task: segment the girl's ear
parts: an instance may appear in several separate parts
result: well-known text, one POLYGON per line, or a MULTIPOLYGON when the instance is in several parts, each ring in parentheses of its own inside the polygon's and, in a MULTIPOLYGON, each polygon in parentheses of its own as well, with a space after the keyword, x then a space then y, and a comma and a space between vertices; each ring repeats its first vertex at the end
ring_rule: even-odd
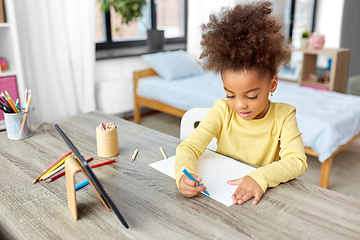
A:
POLYGON ((278 79, 276 75, 271 79, 270 87, 270 91, 271 93, 275 92, 275 91, 277 88, 278 83, 278 79))

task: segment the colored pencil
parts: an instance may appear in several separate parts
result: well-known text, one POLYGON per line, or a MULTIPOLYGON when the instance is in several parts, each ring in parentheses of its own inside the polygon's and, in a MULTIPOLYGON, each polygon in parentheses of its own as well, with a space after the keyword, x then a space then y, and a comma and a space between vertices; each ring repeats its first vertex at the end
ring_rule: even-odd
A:
POLYGON ((12 113, 12 111, 8 106, 8 105, 3 102, 4 100, 3 101, 2 97, 0 97, 0 109, 6 113, 12 113))
POLYGON ((41 180, 45 178, 47 174, 48 175, 49 174, 56 169, 66 161, 71 155, 71 154, 67 156, 55 165, 44 174, 40 179, 41 180))
POLYGON ((1 96, 6 100, 7 104, 14 114, 15 112, 16 114, 16 111, 9 100, 2 91, 1 94, 1 96))
POLYGON ((75 186, 75 191, 89 184, 89 182, 90 181, 86 180, 84 181, 79 184, 75 186))
POLYGON ((168 159, 167 158, 162 148, 160 146, 160 151, 164 159, 168 159))
POLYGON ((20 112, 18 108, 19 103, 19 99, 17 98, 15 105, 19 112, 20 112))
MULTIPOLYGON (((197 182, 198 185, 201 186, 203 185, 197 181, 185 168, 183 168, 181 169, 184 174, 190 179, 196 182, 197 182)), ((204 193, 209 196, 211 195, 205 190, 204 193)))
POLYGON ((13 105, 16 112, 17 113, 19 113, 19 110, 17 109, 15 104, 8 92, 5 90, 5 93, 7 97, 11 103, 13 105))
MULTIPOLYGON (((115 159, 114 159, 112 160, 111 160, 104 162, 96 164, 90 166, 90 168, 94 168, 107 164, 114 162, 115 162, 115 159)), ((49 182, 54 180, 59 177, 63 176, 65 173, 65 171, 61 173, 48 180, 47 181, 49 182)), ((87 159, 86 161, 88 161, 87 159)))
POLYGON ((21 137, 23 131, 27 116, 27 112, 28 114, 31 98, 31 94, 29 94, 29 97, 25 111, 25 113, 22 124, 20 134, 19 132, 19 137, 21 137))
MULTIPOLYGON (((55 176, 54 176, 49 179, 45 181, 50 182, 64 175, 65 175, 65 171, 64 171, 60 173, 55 176)), ((90 158, 86 160, 88 162, 94 159, 93 158, 93 157, 90 158)))
POLYGON ((138 149, 136 149, 131 159, 132 162, 135 161, 136 155, 137 157, 138 149))
POLYGON ((46 180, 52 177, 57 174, 65 168, 65 163, 64 163, 61 165, 56 169, 42 178, 40 179, 42 180, 46 180))
POLYGON ((6 105, 6 108, 10 111, 8 112, 13 112, 13 111, 11 107, 3 94, 2 92, 0 95, 0 100, 3 104, 5 107, 6 105))
POLYGON ((27 103, 27 99, 28 101, 27 97, 28 99, 28 91, 29 90, 25 89, 25 98, 24 99, 26 105, 27 103))
MULTIPOLYGON (((115 162, 115 159, 114 159, 112 160, 111 160, 97 164, 95 164, 89 167, 93 168, 107 164, 114 162, 115 162)), ((75 190, 77 190, 89 184, 89 182, 90 181, 86 180, 81 183, 75 186, 75 190)))
POLYGON ((60 173, 55 176, 50 178, 51 179, 49 179, 45 181, 50 182, 64 175, 65 175, 65 171, 64 171, 60 173))
POLYGON ((67 156, 72 153, 72 150, 70 150, 62 156, 48 167, 42 172, 46 172, 47 171, 60 161, 67 156))
POLYGON ((90 168, 94 168, 104 165, 115 162, 115 159, 111 160, 103 162, 96 164, 90 166, 90 168))
POLYGON ((69 151, 64 155, 57 160, 48 167, 32 182, 33 184, 37 182, 46 172, 56 164, 62 160, 63 158, 72 153, 71 149, 70 151, 69 151))

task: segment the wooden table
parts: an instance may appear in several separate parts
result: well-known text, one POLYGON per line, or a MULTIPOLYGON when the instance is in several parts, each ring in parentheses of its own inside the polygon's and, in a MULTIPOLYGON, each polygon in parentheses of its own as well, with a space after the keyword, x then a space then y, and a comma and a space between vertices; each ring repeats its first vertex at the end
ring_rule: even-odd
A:
MULTIPOLYGON (((360 238, 360 200, 356 199, 297 180, 294 180, 267 191, 258 205, 254 206, 251 202, 228 207, 202 194, 195 198, 187 199, 179 193, 173 179, 147 165, 162 159, 159 147, 163 148, 167 156, 172 156, 181 140, 109 115, 98 112, 79 115, 50 123, 44 123, 33 127, 34 136, 24 140, 8 140, 5 132, 0 132, 0 239, 223 239, 349 239, 360 238), (116 163, 93 169, 95 174, 130 226, 129 230, 124 228, 113 212, 107 210, 91 187, 87 186, 77 191, 78 221, 74 221, 67 204, 65 178, 63 177, 52 182, 40 182, 35 184, 31 183, 46 167, 69 150, 67 146, 55 129, 54 123, 59 124, 85 158, 94 157, 90 165, 110 159, 96 156, 95 126, 101 122, 115 122, 118 127, 120 155, 115 157, 116 163), (136 148, 140 149, 135 162, 131 162, 131 158, 136 148)), ((85 179, 82 173, 77 173, 76 178, 77 184, 85 179)))

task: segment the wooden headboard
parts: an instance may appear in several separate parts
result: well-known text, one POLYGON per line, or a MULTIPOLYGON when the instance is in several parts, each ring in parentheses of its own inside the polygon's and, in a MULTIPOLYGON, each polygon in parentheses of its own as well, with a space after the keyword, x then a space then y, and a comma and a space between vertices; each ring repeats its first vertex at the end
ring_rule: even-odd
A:
POLYGON ((138 81, 141 78, 150 76, 159 75, 152 69, 144 69, 146 70, 134 71, 133 75, 134 93, 134 122, 138 124, 140 123, 141 119, 140 106, 142 106, 162 112, 176 116, 181 117, 183 116, 186 111, 181 110, 166 104, 150 99, 139 96, 138 96, 136 92, 138 81))

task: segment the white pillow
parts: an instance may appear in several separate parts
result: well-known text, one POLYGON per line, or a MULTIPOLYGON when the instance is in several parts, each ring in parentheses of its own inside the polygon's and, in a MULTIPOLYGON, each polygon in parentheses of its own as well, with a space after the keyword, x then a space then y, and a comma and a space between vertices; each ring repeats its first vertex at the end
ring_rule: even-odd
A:
POLYGON ((200 64, 196 63, 193 59, 191 59, 184 51, 180 50, 178 51, 174 51, 162 52, 151 54, 142 55, 142 57, 151 67, 158 75, 168 81, 181 78, 202 74, 204 73, 204 71, 200 64))

